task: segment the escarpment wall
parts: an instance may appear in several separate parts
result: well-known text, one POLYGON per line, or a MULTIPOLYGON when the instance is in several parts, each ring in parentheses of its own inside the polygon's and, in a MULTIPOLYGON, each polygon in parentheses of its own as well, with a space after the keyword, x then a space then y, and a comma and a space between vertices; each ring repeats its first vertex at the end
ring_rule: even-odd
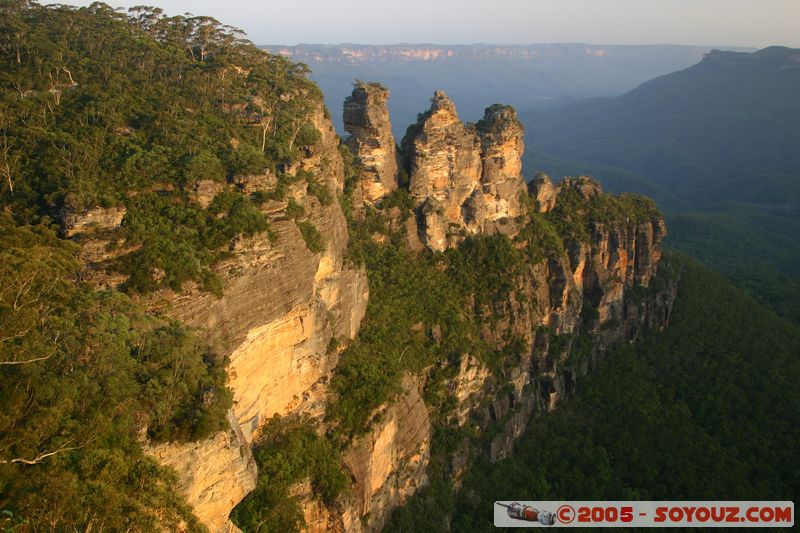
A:
MULTIPOLYGON (((427 376, 406 376, 398 399, 382 406, 367 434, 351 443, 345 454, 345 465, 352 478, 352 495, 340 499, 335 508, 326 508, 307 491, 303 496, 308 531, 380 531, 395 510, 428 481, 432 468, 442 469, 456 485, 478 454, 495 461, 507 456, 535 413, 556 408, 559 401, 578 390, 581 377, 593 369, 611 344, 633 340, 647 327, 666 327, 676 293, 676 279, 662 276, 658 287, 651 287, 661 256, 661 243, 667 232, 660 214, 648 217, 590 220, 588 238, 564 241, 564 253, 527 266, 514 282, 514 290, 492 310, 492 318, 481 325, 481 338, 497 350, 508 348, 514 338, 517 362, 499 375, 474 356, 463 353, 446 386, 457 402, 449 413, 436 413, 420 397, 427 376), (450 425, 485 437, 465 441, 444 465, 429 463, 434 417, 447 419, 450 425), (592 340, 588 350, 577 341, 582 335, 592 340)), ((431 107, 409 131, 402 145, 401 163, 410 175, 409 191, 416 215, 410 228, 427 248, 439 252, 457 246, 469 235, 502 233, 513 238, 529 220, 525 205, 542 214, 555 209, 562 195, 575 194, 587 205, 604 192, 596 182, 583 177, 553 184, 548 176, 539 176, 526 187, 521 177, 522 131, 511 108, 492 105, 477 125, 466 125, 459 120, 453 103, 442 93, 435 93, 431 107)), ((469 303, 464 311, 485 317, 485 310, 469 303)), ((527 245, 517 237, 515 246, 527 245)))
MULTIPOLYGON (((444 468, 456 484, 479 453, 494 461, 508 455, 534 413, 555 408, 560 400, 579 389, 581 377, 594 367, 610 344, 634 340, 645 327, 663 327, 668 323, 675 294, 675 280, 652 280, 656 276, 666 229, 660 215, 648 219, 590 220, 587 238, 566 240, 562 252, 528 265, 513 280, 513 290, 491 309, 491 318, 480 323, 480 337, 494 350, 515 349, 515 362, 498 373, 472 354, 463 354, 452 365, 445 387, 457 402, 448 413, 425 403, 426 373, 404 376, 399 394, 375 412, 371 426, 344 449, 343 466, 351 477, 351 489, 332 506, 316 500, 308 482, 296 485, 295 494, 303 503, 307 531, 380 531, 394 511, 428 482, 432 468, 444 468), (443 421, 479 437, 465 440, 444 465, 431 463, 434 425, 443 421), (590 350, 578 346, 581 335, 591 339, 590 350)), ((303 413, 322 421, 329 395, 328 382, 348 341, 354 338, 365 315, 369 293, 367 273, 344 260, 349 240, 347 221, 336 197, 344 191, 345 171, 337 136, 320 103, 311 120, 321 134, 314 146, 304 147, 301 160, 280 170, 291 177, 310 172, 317 184, 327 189, 333 201, 323 203, 310 191, 307 179, 289 180, 282 199, 269 199, 261 206, 275 238, 271 240, 264 234, 234 239, 227 256, 213 267, 225 283, 221 297, 187 286, 181 294, 162 292, 152 296, 153 305, 166 300, 170 314, 203 333, 216 352, 229 358, 228 381, 234 397, 229 429, 198 443, 149 446, 146 451, 178 472, 183 490, 198 517, 212 532, 236 530, 227 518, 235 505, 255 487, 257 471, 249 448, 270 416, 303 413), (297 222, 286 214, 291 199, 304 207, 303 219, 320 230, 325 248, 316 254, 308 248, 297 222)), ((411 250, 444 251, 458 246, 470 235, 504 234, 519 248, 526 247, 523 230, 534 215, 551 213, 569 193, 588 203, 603 192, 598 184, 586 178, 569 179, 558 185, 541 175, 526 186, 521 174, 524 134, 512 108, 492 105, 476 125, 462 123, 451 100, 442 92, 435 93, 431 107, 409 130, 397 152, 387 109, 388 91, 378 85, 357 83, 344 108, 349 147, 357 163, 354 207, 386 214, 395 230, 404 230, 411 250), (382 204, 398 190, 413 204, 411 217, 402 218, 396 205, 382 204)), ((101 241, 90 233, 118 225, 124 212, 96 210, 83 214, 69 213, 68 234, 83 235, 83 255, 89 262, 108 260, 101 241)), ((230 187, 248 194, 276 189, 279 177, 268 171, 262 175, 234 177, 231 183, 198 183, 191 199, 206 207, 220 191, 230 187)), ((97 270, 94 283, 112 285, 121 281, 97 270)), ((476 302, 465 302, 464 313, 486 317, 476 302)), ((375 240, 388 243, 388 235, 374 234, 375 240)))
MULTIPOLYGON (((232 254, 214 267, 226 284, 221 297, 190 289, 172 297, 172 314, 204 334, 219 354, 229 356, 228 383, 234 395, 230 434, 219 434, 203 442, 182 446, 157 446, 151 453, 178 471, 186 495, 196 513, 212 532, 231 529, 227 515, 255 485, 255 467, 249 454, 250 444, 268 418, 293 412, 321 413, 325 402, 327 377, 336 365, 344 342, 356 336, 368 302, 368 287, 365 270, 348 266, 344 259, 348 241, 347 223, 336 198, 344 186, 343 163, 338 149, 339 139, 320 105, 311 120, 322 136, 318 142, 304 151, 303 158, 293 167, 284 170, 291 175, 303 170, 311 172, 317 182, 328 189, 333 200, 326 206, 308 192, 304 179, 288 185, 285 200, 271 200, 262 205, 276 238, 272 242, 263 234, 240 239, 233 245, 232 254), (293 199, 305 208, 305 218, 319 230, 326 246, 322 253, 311 253, 295 221, 284 215, 288 200, 293 199)), ((243 190, 275 187, 276 180, 268 175, 236 177, 235 185, 243 190)))
MULTIPOLYGON (((519 339, 517 362, 499 375, 475 357, 464 353, 446 386, 457 402, 451 413, 444 413, 452 426, 483 437, 463 443, 445 465, 437 464, 456 485, 470 465, 480 454, 494 461, 507 457, 535 414, 552 409, 579 388, 581 379, 599 363, 608 347, 634 339, 646 328, 667 326, 677 287, 675 278, 663 277, 657 286, 649 287, 657 271, 664 228, 661 218, 648 221, 611 227, 597 225, 588 242, 572 243, 561 257, 533 265, 516 282, 515 289, 505 301, 497 303, 493 319, 484 324, 480 335, 492 346, 501 349, 509 346, 509 339, 519 339), (580 335, 588 335, 592 344, 588 351, 577 342, 580 335)), ((308 531, 379 531, 389 520, 393 511, 427 483, 431 474, 430 453, 433 427, 429 420, 438 415, 418 396, 417 388, 424 388, 425 375, 404 378, 403 393, 394 401, 383 406, 368 434, 355 440, 345 453, 345 465, 353 480, 353 494, 339 502, 337 509, 326 509, 308 494, 305 502, 308 531)))
MULTIPOLYGON (((303 503, 307 531, 379 531, 394 511, 427 483, 430 475, 434 417, 483 437, 462 443, 445 468, 456 484, 479 453, 494 461, 507 456, 535 413, 555 408, 560 400, 578 390, 581 378, 596 365, 609 345, 635 339, 645 327, 663 327, 668 322, 675 291, 674 280, 647 289, 657 271, 665 229, 662 217, 654 215, 649 219, 591 220, 587 238, 564 241, 564 253, 525 267, 505 301, 496 302, 490 319, 481 325, 481 337, 496 350, 506 349, 515 338, 516 363, 499 374, 471 355, 463 354, 446 386, 458 403, 451 413, 436 413, 423 399, 427 376, 405 375, 398 396, 378 409, 366 434, 354 439, 343 452, 343 466, 351 477, 351 489, 332 506, 315 499, 308 483, 297 485, 296 493, 303 503), (591 349, 579 348, 578 337, 590 336, 591 349)), ((189 293, 175 300, 174 313, 190 324, 201 327, 220 352, 230 355, 229 382, 235 396, 231 423, 245 450, 269 416, 303 412, 322 420, 328 396, 327 378, 339 362, 339 352, 330 341, 353 339, 366 310, 368 288, 365 272, 348 267, 343 257, 348 241, 346 221, 337 202, 323 206, 300 185, 292 185, 287 196, 303 202, 309 219, 321 230, 327 244, 325 252, 313 255, 305 245, 295 223, 282 217, 285 203, 266 204, 277 238, 274 243, 253 237, 237 243, 235 253, 217 267, 226 279, 226 291, 219 299, 199 293, 189 293)), ((359 184, 353 201, 383 211, 382 201, 398 188, 401 167, 409 173, 408 192, 415 208, 405 230, 434 252, 456 247, 469 235, 502 233, 525 247, 518 234, 528 221, 530 208, 543 214, 555 209, 562 195, 577 193, 583 203, 603 193, 598 184, 586 178, 569 179, 558 185, 541 175, 528 187, 521 177, 522 132, 512 108, 492 105, 477 125, 462 124, 451 101, 442 93, 435 94, 431 108, 407 134, 401 155, 395 152, 386 104, 388 93, 376 85, 357 84, 344 109, 351 136, 346 144, 358 160, 359 184)), ((230 457, 230 476, 187 475, 185 449, 160 456, 179 471, 196 513, 213 529, 230 527, 226 515, 253 483, 240 461, 220 440, 217 457, 230 457), (207 495, 224 491, 235 496, 220 500, 207 495)), ((338 194, 345 179, 336 136, 321 110, 314 120, 323 137, 290 172, 306 168, 338 194)), ((485 310, 468 307, 464 311, 484 316, 485 310)))

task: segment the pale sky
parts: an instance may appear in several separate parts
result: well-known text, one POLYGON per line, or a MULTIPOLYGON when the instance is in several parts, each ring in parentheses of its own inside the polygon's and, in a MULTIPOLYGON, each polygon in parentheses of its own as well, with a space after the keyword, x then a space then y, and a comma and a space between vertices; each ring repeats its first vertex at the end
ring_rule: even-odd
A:
MULTIPOLYGON (((244 29, 255 44, 341 43, 378 44, 407 43, 461 44, 478 43, 519 44, 580 42, 598 44, 666 44, 719 45, 758 47, 777 45, 800 47, 800 0, 393 0, 389 1, 375 0, 109 0, 109 4, 116 7, 155 4, 171 15, 187 13, 213 16, 222 23, 244 29)), ((85 5, 92 3, 66 0, 66 4, 85 5)))

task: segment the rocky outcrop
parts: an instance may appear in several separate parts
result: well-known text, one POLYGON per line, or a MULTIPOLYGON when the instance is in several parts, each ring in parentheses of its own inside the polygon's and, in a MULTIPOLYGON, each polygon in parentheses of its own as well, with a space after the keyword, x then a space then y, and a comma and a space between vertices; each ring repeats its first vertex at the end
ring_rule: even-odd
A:
POLYGON ((407 375, 402 380, 402 392, 398 399, 380 410, 376 415, 377 421, 366 435, 356 439, 345 453, 344 462, 354 481, 352 496, 346 504, 347 510, 341 514, 341 528, 349 532, 381 530, 392 510, 401 504, 427 481, 426 469, 430 458, 431 425, 428 410, 421 396, 421 384, 413 376, 407 375), (359 517, 358 521, 348 520, 349 517, 359 517))
POLYGON ((216 195, 225 189, 225 183, 207 179, 197 181, 192 188, 190 196, 192 200, 204 209, 209 207, 216 195))
POLYGON ((359 187, 357 192, 365 202, 373 203, 397 189, 397 174, 398 170, 395 140, 392 133, 387 102, 390 93, 387 89, 375 83, 365 83, 356 81, 352 94, 344 102, 344 129, 350 134, 345 143, 355 156, 359 170, 359 187))
MULTIPOLYGON (((496 309, 498 313, 491 325, 484 329, 482 336, 499 347, 507 345, 505 339, 520 339, 518 364, 505 370, 501 381, 476 359, 468 355, 463 355, 451 389, 459 402, 452 415, 458 425, 476 424, 483 432, 492 429, 494 435, 484 451, 466 448, 454 456, 450 473, 456 484, 475 454, 485 453, 492 462, 507 457, 536 412, 554 409, 563 398, 575 392, 579 379, 594 367, 609 347, 619 342, 633 340, 647 328, 662 328, 668 324, 677 289, 677 279, 664 277, 658 289, 647 288, 656 272, 660 257, 661 240, 666 233, 661 216, 649 221, 610 226, 597 223, 588 243, 572 242, 562 257, 531 266, 511 296, 496 309), (590 344, 578 345, 578 336, 590 339, 590 344)), ((598 184, 580 179, 580 188, 590 194, 601 194, 598 184)), ((567 182, 560 187, 571 187, 575 183, 567 182)), ((560 188, 554 188, 556 200, 560 188)))
POLYGON ((545 213, 551 210, 555 207, 556 199, 558 191, 552 182, 549 176, 540 173, 531 180, 528 184, 528 190, 537 211, 541 213, 545 213))
POLYGON ((175 469, 185 488, 184 492, 197 517, 212 531, 239 531, 228 519, 228 513, 242 498, 256 486, 257 468, 248 444, 238 427, 237 421, 230 412, 229 417, 231 429, 214 435, 209 439, 185 445, 161 444, 147 448, 146 452, 158 459, 161 463, 175 469))
POLYGON ((491 374, 488 368, 472 355, 466 354, 461 357, 457 374, 453 382, 452 391, 458 402, 455 415, 457 423, 460 427, 465 425, 471 413, 479 403, 484 391, 484 387, 491 374))
POLYGON ((521 158, 523 151, 522 128, 512 107, 496 105, 487 108, 484 117, 477 125, 465 124, 458 117, 454 103, 442 91, 436 91, 430 110, 421 115, 417 123, 411 127, 403 140, 402 147, 410 180, 410 192, 418 208, 419 233, 426 245, 433 250, 440 251, 455 246, 470 234, 500 232, 510 236, 516 234, 517 226, 515 218, 521 214, 519 198, 525 187, 521 174, 521 158))
POLYGON ((260 191, 266 191, 273 190, 277 186, 278 180, 277 176, 270 170, 266 170, 263 174, 251 175, 240 175, 234 176, 232 181, 238 188, 242 192, 246 194, 251 194, 260 191))
POLYGON ((96 207, 80 211, 65 208, 61 214, 61 225, 66 238, 74 237, 80 234, 93 232, 100 230, 107 230, 119 227, 126 213, 126 208, 122 206, 105 208, 103 207, 96 207))
POLYGON ((525 193, 525 183, 522 177, 522 157, 524 150, 523 136, 524 130, 512 107, 496 104, 486 109, 484 117, 475 125, 481 141, 481 157, 483 164, 481 179, 481 187, 487 209, 486 213, 475 217, 472 221, 478 225, 478 231, 486 231, 481 224, 506 219, 512 219, 520 214, 520 195, 525 193))

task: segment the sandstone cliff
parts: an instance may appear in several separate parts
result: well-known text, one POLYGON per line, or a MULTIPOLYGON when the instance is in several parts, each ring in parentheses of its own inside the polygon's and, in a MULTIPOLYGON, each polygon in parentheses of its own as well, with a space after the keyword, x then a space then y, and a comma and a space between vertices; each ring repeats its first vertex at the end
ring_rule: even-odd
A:
POLYGON ((184 492, 196 515, 211 531, 238 531, 228 520, 228 512, 256 486, 257 467, 248 443, 244 437, 234 416, 231 412, 227 418, 232 428, 228 431, 218 433, 209 439, 187 445, 161 444, 149 448, 148 452, 162 463, 175 469, 182 483, 184 492))
MULTIPOLYGON (((512 293, 503 301, 498 302, 480 329, 483 339, 498 350, 511 351, 514 362, 499 373, 471 354, 464 354, 450 372, 446 387, 456 401, 446 412, 427 405, 413 392, 426 375, 404 379, 403 394, 382 407, 367 435, 352 442, 345 453, 345 465, 353 481, 353 497, 342 499, 336 509, 327 509, 307 493, 304 501, 308 531, 379 531, 394 510, 429 481, 430 475, 443 475, 457 485, 470 463, 484 453, 492 462, 507 456, 535 413, 556 408, 560 401, 576 391, 582 377, 598 364, 608 346, 635 339, 644 328, 666 326, 677 290, 674 278, 665 277, 657 288, 648 288, 657 270, 664 227, 661 217, 646 220, 617 223, 595 223, 587 241, 571 241, 561 256, 530 265, 515 281, 512 293), (476 437, 462 441, 445 464, 430 465, 428 458, 433 438, 433 425, 426 420, 435 417, 454 435, 460 429, 476 437)), ((583 179, 552 186, 555 199, 576 187, 590 195, 603 195, 596 183, 583 179)), ((465 312, 486 317, 486 311, 473 304, 465 306, 465 312)), ((518 245, 525 246, 524 239, 517 238, 518 245)))
POLYGON ((459 119, 454 103, 441 90, 433 96, 431 108, 408 131, 402 145, 406 165, 410 178, 410 191, 418 208, 420 235, 427 246, 437 252, 455 246, 467 236, 482 233, 490 234, 498 232, 511 236, 515 235, 517 230, 515 219, 520 213, 519 195, 526 189, 521 174, 521 157, 524 149, 522 140, 523 130, 512 107, 495 105, 487 108, 484 117, 477 125, 465 124, 459 119))
MULTIPOLYGON (((353 496, 341 500, 336 509, 326 509, 306 491, 304 498, 308 531, 378 531, 397 508, 433 475, 442 475, 456 483, 478 454, 486 454, 491 461, 506 457, 536 411, 553 409, 578 388, 580 378, 599 362, 608 346, 635 339, 644 328, 666 326, 676 292, 676 279, 663 275, 658 287, 648 287, 657 271, 665 229, 663 219, 649 203, 641 206, 633 199, 611 199, 598 184, 585 176, 553 184, 549 177, 540 175, 526 188, 521 177, 522 131, 511 108, 492 105, 477 126, 465 125, 459 120, 453 103, 442 93, 435 94, 431 109, 412 127, 403 142, 404 163, 411 176, 409 190, 415 207, 412 227, 398 223, 396 208, 389 209, 385 235, 373 232, 372 239, 389 243, 393 232, 417 232, 425 245, 436 252, 455 247, 469 235, 490 235, 500 232, 513 239, 516 248, 525 249, 540 236, 527 225, 536 212, 553 220, 578 220, 581 233, 564 237, 563 251, 547 254, 523 267, 513 281, 513 291, 487 311, 476 300, 466 304, 464 311, 479 319, 482 339, 497 350, 511 351, 514 362, 499 373, 466 352, 448 372, 447 389, 456 402, 446 410, 426 404, 414 392, 428 375, 403 378, 403 392, 393 401, 382 406, 367 434, 354 440, 346 450, 344 463, 352 479, 353 496), (475 437, 464 439, 445 463, 429 463, 434 418, 451 433, 462 429, 475 437)), ((430 334, 437 337, 435 324, 430 334)))
MULTIPOLYGON (((294 493, 303 503, 307 531, 378 531, 394 512, 434 475, 444 472, 455 484, 479 453, 496 460, 507 455, 535 412, 555 408, 560 400, 573 392, 611 344, 635 339, 643 328, 667 325, 675 292, 674 280, 661 280, 657 288, 648 288, 657 272, 666 226, 653 207, 614 200, 594 181, 582 177, 555 184, 546 176, 538 176, 526 187, 520 171, 524 134, 512 108, 492 105, 476 125, 461 123, 452 101, 440 91, 403 140, 401 155, 395 150, 386 103, 389 92, 377 85, 358 83, 345 104, 345 120, 350 136, 346 144, 357 160, 358 184, 352 202, 370 206, 385 225, 369 226, 373 242, 394 243, 397 235, 416 252, 424 245, 436 253, 457 247, 470 236, 502 234, 531 259, 510 277, 510 291, 490 304, 471 297, 462 311, 478 324, 481 342, 511 359, 499 370, 467 352, 437 369, 449 376, 443 387, 454 400, 448 408, 425 402, 431 368, 404 376, 397 396, 377 408, 366 431, 346 443, 341 457, 352 489, 333 505, 320 502, 308 482, 297 484, 294 493), (435 426, 469 433, 446 459, 431 463, 435 426), (409 171, 410 212, 380 202, 398 188, 398 163, 409 171), (541 216, 549 227, 565 223, 557 246, 542 250, 541 216)), ((356 337, 366 310, 369 291, 365 270, 344 259, 350 238, 347 221, 338 201, 323 202, 309 191, 309 181, 289 179, 283 199, 270 199, 260 207, 269 218, 273 240, 262 234, 234 239, 227 257, 213 267, 225 284, 220 297, 188 284, 180 294, 164 290, 147 298, 151 305, 168 309, 173 316, 200 330, 218 354, 229 357, 228 383, 235 397, 228 430, 198 443, 150 446, 147 451, 178 472, 185 495, 200 519, 212 532, 236 530, 227 518, 233 507, 255 487, 257 471, 250 449, 264 424, 274 415, 305 414, 322 421, 331 397, 328 382, 348 341, 356 337), (305 219, 319 230, 325 243, 323 252, 311 252, 295 220, 286 215, 290 200, 304 207, 305 219)), ((123 279, 100 266, 127 250, 123 242, 111 253, 104 247, 125 212, 96 210, 68 216, 65 231, 82 241, 84 257, 91 267, 90 280, 100 285, 118 285, 123 279)), ((320 103, 311 121, 321 135, 297 163, 280 170, 287 176, 311 175, 334 196, 343 194, 345 174, 338 138, 320 103)), ((228 183, 198 183, 189 198, 205 208, 220 191, 235 189, 249 194, 277 189, 279 177, 268 171, 262 175, 237 176, 228 183)), ((437 324, 419 324, 436 343, 443 341, 437 324)))
POLYGON ((349 448, 344 458, 345 464, 355 479, 353 499, 347 503, 355 510, 354 516, 367 517, 359 524, 344 524, 349 531, 358 529, 362 526, 369 530, 380 530, 388 517, 386 510, 401 504, 425 482, 430 453, 431 427, 428 410, 421 396, 421 385, 414 377, 406 376, 403 380, 403 391, 396 401, 382 409, 379 423, 374 426, 368 434, 355 440, 349 448))
MULTIPOLYGON (((225 281, 225 291, 220 299, 205 293, 187 291, 174 299, 174 314, 185 322, 201 329, 219 352, 230 356, 229 385, 234 394, 233 431, 242 436, 242 447, 248 448, 263 422, 272 416, 302 411, 318 412, 324 403, 326 377, 337 364, 339 351, 330 349, 332 339, 347 341, 356 335, 367 305, 368 290, 365 270, 348 267, 343 259, 348 240, 346 221, 337 201, 324 206, 306 191, 306 184, 301 182, 292 186, 288 195, 303 205, 309 221, 319 229, 326 244, 324 253, 311 253, 295 222, 282 215, 286 202, 264 207, 271 214, 271 226, 277 237, 273 243, 261 236, 237 243, 231 258, 216 266, 225 281)), ((176 448, 171 456, 161 450, 159 456, 168 464, 176 466, 179 472, 188 471, 181 477, 189 500, 211 531, 220 530, 231 510, 254 486, 254 479, 242 479, 237 486, 235 470, 229 470, 226 475, 197 475, 204 467, 202 460, 219 463, 228 443, 220 442, 218 451, 189 466, 182 459, 187 453, 184 447, 176 448), (227 494, 223 500, 209 501, 201 496, 211 491, 227 494)), ((309 171, 335 195, 343 191, 344 173, 338 149, 339 140, 320 105, 312 121, 322 135, 320 140, 290 172, 309 171)))
POLYGON ((373 203, 395 190, 397 186, 397 156, 394 137, 392 133, 387 103, 390 92, 379 84, 356 82, 352 93, 344 102, 344 128, 351 135, 344 142, 355 156, 359 169, 359 184, 356 201, 362 199, 367 202, 373 203))

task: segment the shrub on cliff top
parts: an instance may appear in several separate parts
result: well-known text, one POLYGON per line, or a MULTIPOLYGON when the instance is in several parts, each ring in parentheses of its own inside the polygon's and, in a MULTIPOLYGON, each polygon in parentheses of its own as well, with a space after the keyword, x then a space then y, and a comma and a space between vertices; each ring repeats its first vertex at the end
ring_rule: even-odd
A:
POLYGON ((317 228, 311 222, 305 221, 295 221, 306 245, 312 253, 322 253, 325 249, 325 245, 323 237, 317 228))
POLYGON ((118 260, 118 269, 129 276, 126 282, 127 290, 145 293, 165 286, 180 292, 183 283, 191 280, 202 284, 207 282, 212 274, 210 269, 220 256, 221 249, 238 234, 251 235, 269 230, 267 220, 245 195, 225 190, 216 196, 206 211, 179 198, 162 196, 154 194, 142 195, 129 199, 130 209, 123 220, 122 225, 127 244, 140 247, 118 260))
POLYGON ((551 224, 565 241, 589 242, 591 235, 591 224, 600 223, 612 227, 620 227, 630 224, 640 224, 651 221, 661 216, 653 200, 640 195, 624 194, 616 196, 605 193, 595 194, 587 199, 579 191, 565 183, 561 187, 555 208, 544 214, 544 219, 551 224))

